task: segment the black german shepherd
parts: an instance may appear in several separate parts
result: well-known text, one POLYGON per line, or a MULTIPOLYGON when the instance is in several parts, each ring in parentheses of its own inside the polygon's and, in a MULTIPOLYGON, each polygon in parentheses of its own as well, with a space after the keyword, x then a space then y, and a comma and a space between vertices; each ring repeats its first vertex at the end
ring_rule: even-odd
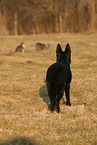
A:
POLYGON ((71 106, 70 99, 70 85, 72 77, 72 74, 70 69, 71 57, 71 51, 69 43, 67 43, 65 50, 66 51, 60 51, 60 53, 59 58, 56 59, 58 59, 56 63, 53 64, 48 68, 46 76, 46 81, 48 93, 50 100, 50 110, 54 112, 55 106, 58 113, 60 112, 60 105, 59 107, 60 100, 63 96, 65 90, 66 100, 66 105, 67 105, 71 106))

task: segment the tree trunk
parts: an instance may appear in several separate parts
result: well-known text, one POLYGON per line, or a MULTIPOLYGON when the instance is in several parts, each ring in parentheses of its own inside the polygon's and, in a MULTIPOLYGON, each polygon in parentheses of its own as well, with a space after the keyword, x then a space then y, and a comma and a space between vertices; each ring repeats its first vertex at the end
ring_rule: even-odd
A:
POLYGON ((17 23, 18 25, 17 20, 17 12, 15 12, 14 17, 15 21, 14 19, 14 34, 17 35, 18 35, 18 32, 17 23))
POLYGON ((60 28, 59 29, 61 34, 63 31, 63 22, 61 12, 59 15, 59 26, 60 28))
POLYGON ((95 28, 95 18, 96 20, 95 15, 95 5, 94 1, 92 1, 91 8, 92 12, 91 10, 91 29, 94 30, 95 28))

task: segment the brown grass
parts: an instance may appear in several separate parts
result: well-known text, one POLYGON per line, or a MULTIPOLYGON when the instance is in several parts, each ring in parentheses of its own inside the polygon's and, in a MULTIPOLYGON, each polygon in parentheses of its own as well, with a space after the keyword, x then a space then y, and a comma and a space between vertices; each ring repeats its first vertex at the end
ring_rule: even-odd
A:
POLYGON ((4 37, 0 37, 0 145, 10 145, 8 144, 17 145, 31 145, 35 144, 40 145, 96 145, 97 143, 97 105, 97 33, 88 35, 78 34, 62 34, 23 36, 19 36, 15 37, 11 36, 4 37), (63 50, 67 42, 69 42, 71 46, 72 50, 72 62, 71 67, 73 75, 71 86, 71 103, 82 103, 86 102, 86 105, 73 105, 70 107, 63 105, 61 100, 60 106, 61 110, 59 114, 55 112, 51 114, 48 109, 48 105, 49 99, 47 93, 46 86, 44 80, 48 66, 55 62, 56 58, 55 53, 57 43, 61 43, 63 50), (36 42, 42 42, 50 45, 50 49, 46 50, 40 52, 36 51, 34 46, 36 42), (25 52, 23 53, 14 53, 16 46, 22 41, 24 41, 26 45, 25 52))

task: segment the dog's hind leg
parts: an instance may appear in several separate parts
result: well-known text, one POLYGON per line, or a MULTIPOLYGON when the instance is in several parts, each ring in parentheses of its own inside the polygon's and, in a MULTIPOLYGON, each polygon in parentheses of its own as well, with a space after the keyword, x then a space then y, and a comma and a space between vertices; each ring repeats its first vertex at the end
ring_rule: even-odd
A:
POLYGON ((56 96, 56 92, 54 86, 50 85, 47 81, 47 88, 50 101, 49 103, 50 105, 50 111, 52 111, 53 112, 55 108, 55 104, 56 96))
POLYGON ((63 96, 63 93, 59 93, 57 94, 56 103, 56 109, 59 114, 60 111, 60 100, 63 96))
POLYGON ((72 106, 71 105, 70 100, 70 84, 69 84, 67 85, 66 85, 65 89, 66 101, 66 105, 72 106))
POLYGON ((50 111, 52 111, 53 112, 55 108, 56 102, 56 95, 52 96, 54 97, 50 97, 50 111))

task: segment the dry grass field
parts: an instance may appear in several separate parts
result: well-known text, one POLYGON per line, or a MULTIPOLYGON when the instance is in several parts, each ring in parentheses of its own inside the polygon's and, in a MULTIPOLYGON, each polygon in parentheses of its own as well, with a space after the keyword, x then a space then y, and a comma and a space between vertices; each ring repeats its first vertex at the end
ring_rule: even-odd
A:
POLYGON ((5 36, 7 37, 0 36, 0 145, 97 145, 97 33, 90 34, 59 34, 41 35, 19 36, 5 36), (61 112, 58 114, 55 110, 52 114, 48 109, 49 100, 44 79, 46 75, 46 71, 49 66, 56 61, 56 56, 55 54, 57 43, 60 43, 64 49, 67 42, 69 42, 71 46, 72 52, 72 59, 71 68, 73 76, 71 84, 71 103, 86 103, 86 105, 82 104, 82 105, 74 104, 70 107, 62 104, 62 100, 60 103, 61 112), (46 44, 50 44, 50 48, 48 50, 40 51, 36 51, 34 46, 36 42, 42 42, 46 44), (24 53, 16 53, 14 52, 17 45, 19 45, 21 41, 24 41, 26 46, 24 53))

